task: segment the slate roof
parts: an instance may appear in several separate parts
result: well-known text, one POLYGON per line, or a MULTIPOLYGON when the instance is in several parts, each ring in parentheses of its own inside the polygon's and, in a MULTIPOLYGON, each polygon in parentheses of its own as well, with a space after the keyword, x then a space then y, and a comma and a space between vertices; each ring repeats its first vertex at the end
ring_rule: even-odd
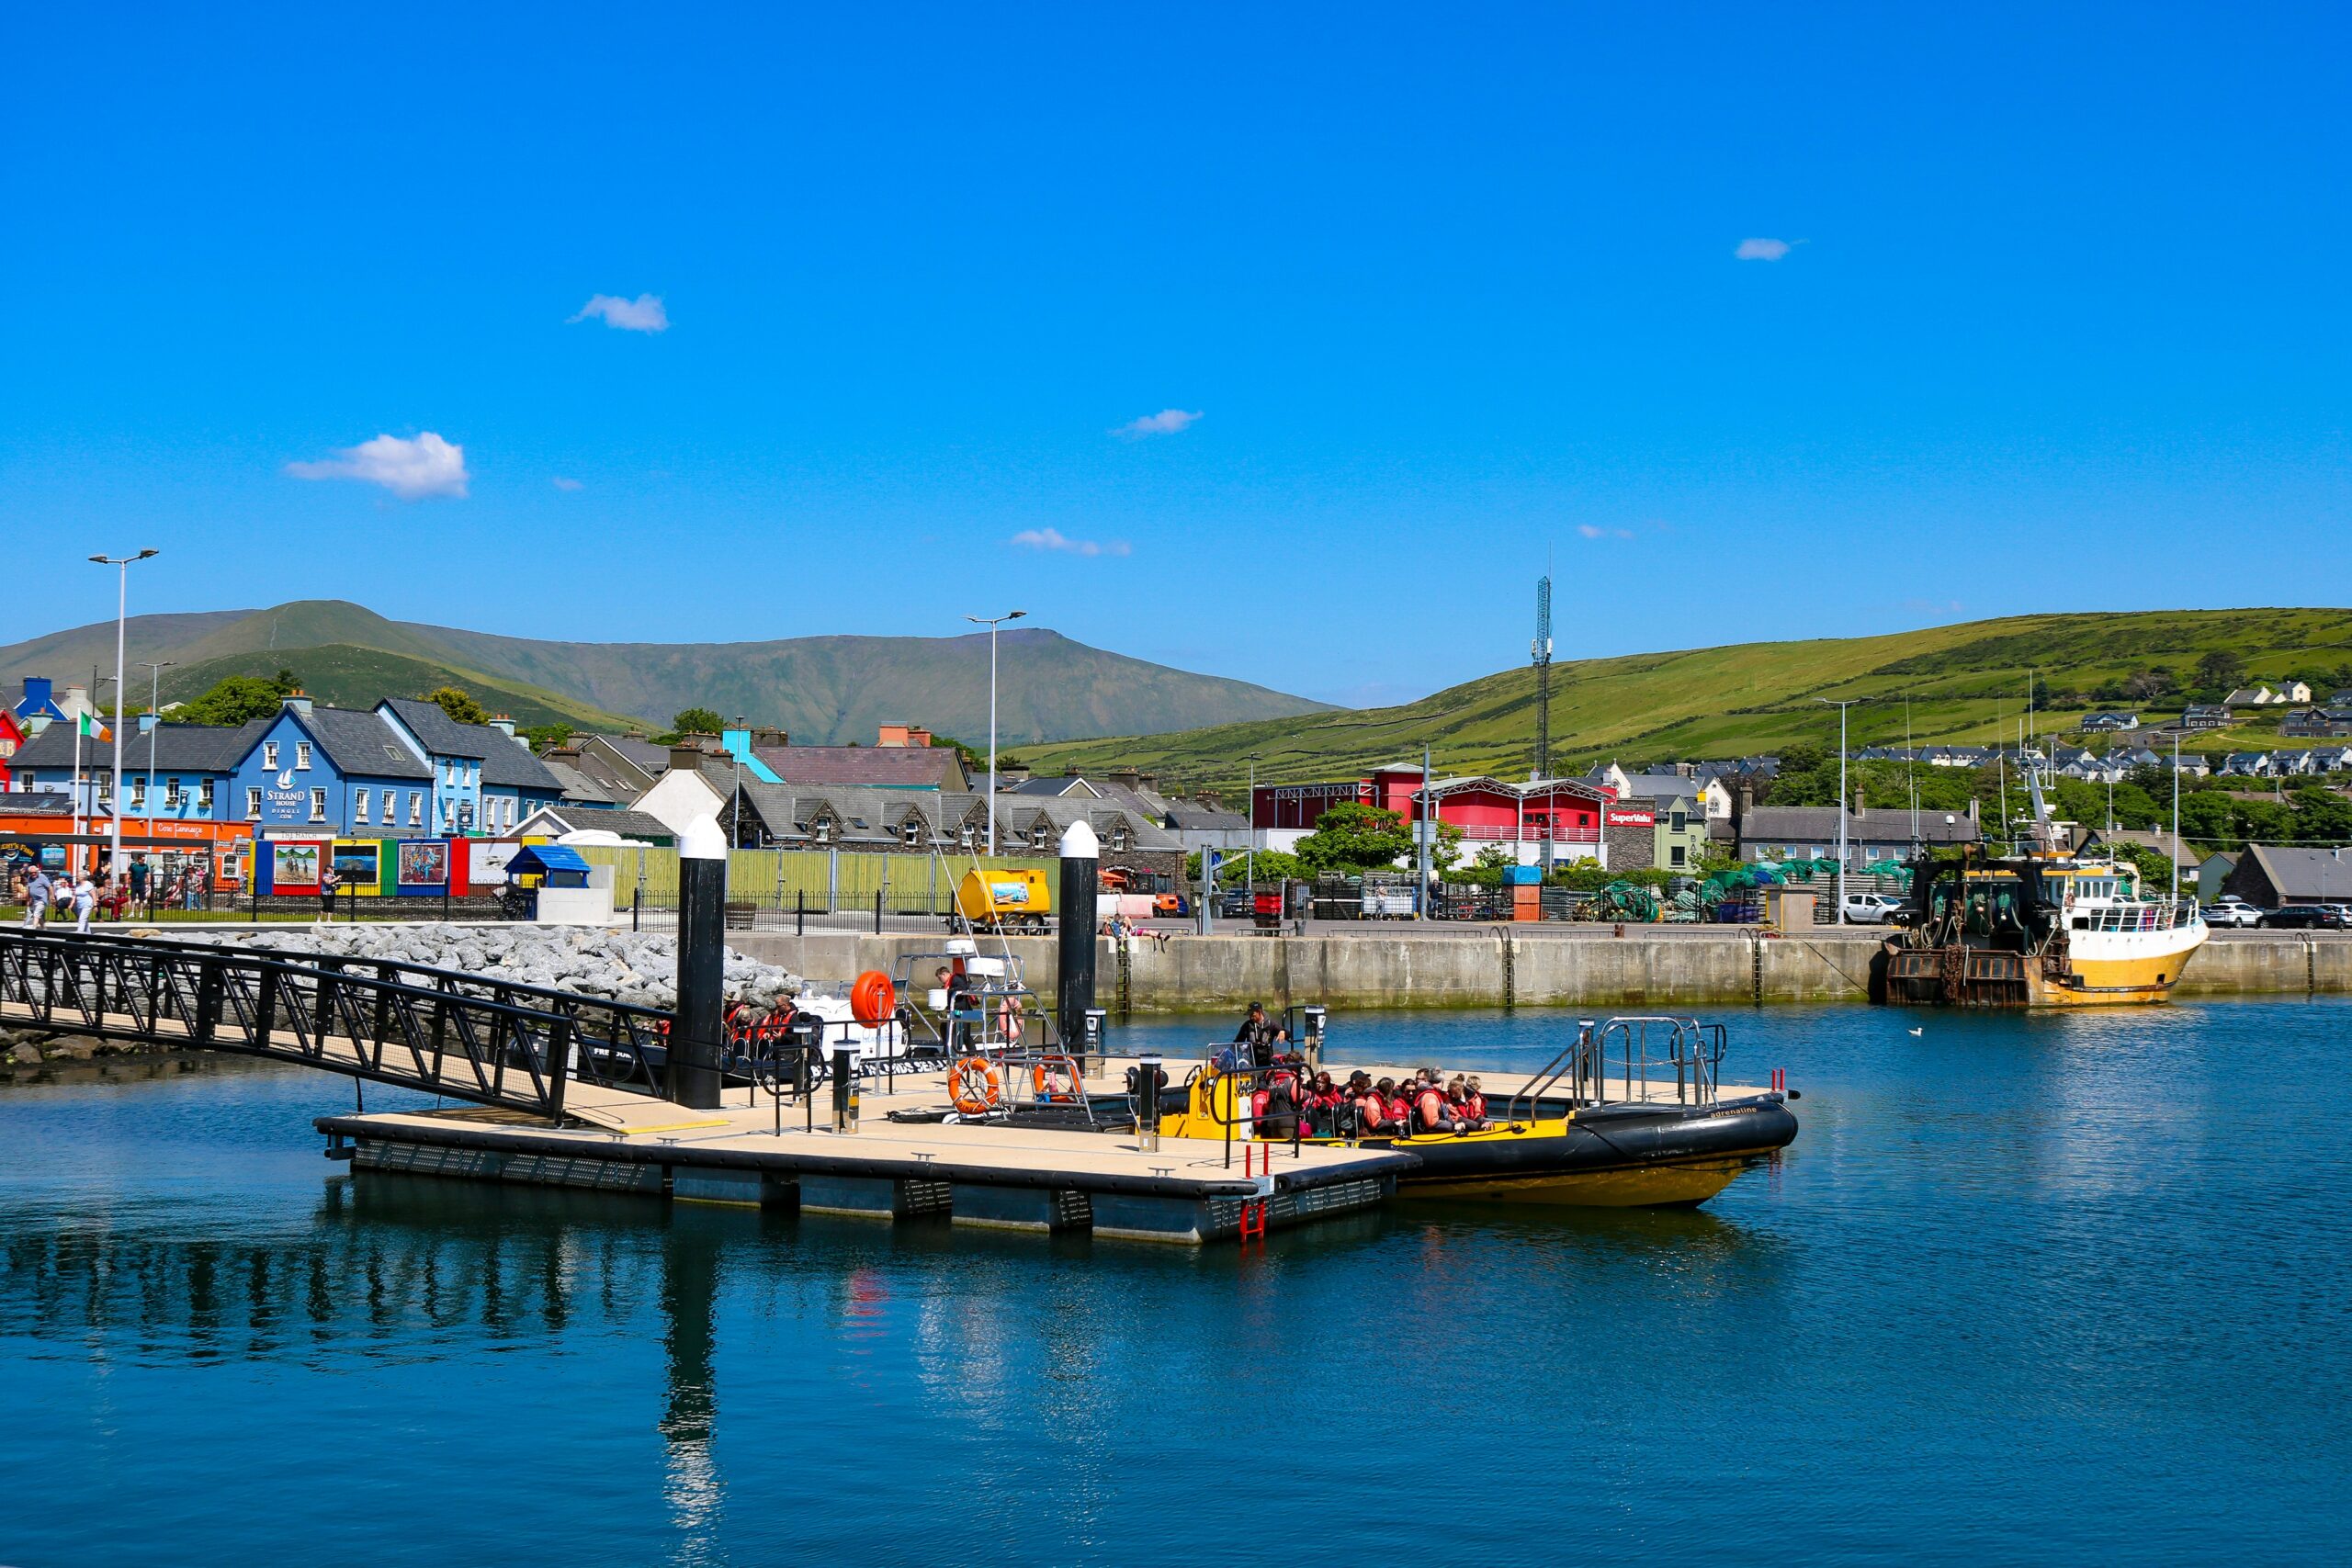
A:
POLYGON ((639 839, 665 843, 675 841, 675 832, 654 816, 627 808, 582 807, 566 802, 536 809, 517 829, 517 833, 537 836, 553 827, 558 829, 548 836, 560 837, 563 832, 588 830, 606 830, 628 839, 639 839))
POLYGON ((952 791, 964 783, 957 753, 950 747, 866 747, 787 746, 752 748, 752 753, 788 784, 820 786, 877 786, 952 791))
POLYGON ((2325 849, 2278 847, 2253 844, 2244 853, 2254 859, 2273 889, 2283 898, 2306 901, 2338 902, 2352 901, 2352 863, 2325 849))
POLYGON ((594 807, 618 806, 618 799, 602 785, 568 763, 543 758, 542 763, 556 781, 565 803, 594 807))
POLYGON ((70 817, 73 813, 72 795, 66 792, 43 791, 15 791, 0 794, 0 815, 70 817))
POLYGON ((308 712, 297 711, 297 716, 341 773, 431 781, 434 772, 403 744, 382 716, 372 710, 348 710, 314 705, 308 712))
POLYGON ((482 784, 560 794, 561 786, 548 768, 521 742, 489 725, 463 724, 452 719, 437 704, 417 699, 388 698, 379 705, 391 709, 434 756, 480 760, 482 784))
MULTIPOLYGON (((1836 844, 1839 812, 1836 807, 1759 807, 1749 809, 1738 825, 1742 841, 1804 842, 1808 846, 1836 844)), ((1913 837, 1908 809, 1849 815, 1847 830, 1849 841, 1906 842, 1913 837)), ((1955 819, 1947 824, 1944 812, 1921 811, 1918 819, 1918 839, 1928 844, 1976 842, 1979 824, 1962 813, 1950 813, 1955 819)))
MULTIPOLYGON (((225 773, 234 770, 258 741, 272 720, 259 719, 239 726, 159 725, 151 735, 126 732, 122 739, 125 773, 147 770, 152 739, 156 771, 225 773)), ((74 735, 70 726, 54 725, 23 742, 11 763, 16 768, 72 770, 74 754, 74 735)), ((82 747, 84 766, 107 770, 112 767, 112 744, 108 742, 82 747)))

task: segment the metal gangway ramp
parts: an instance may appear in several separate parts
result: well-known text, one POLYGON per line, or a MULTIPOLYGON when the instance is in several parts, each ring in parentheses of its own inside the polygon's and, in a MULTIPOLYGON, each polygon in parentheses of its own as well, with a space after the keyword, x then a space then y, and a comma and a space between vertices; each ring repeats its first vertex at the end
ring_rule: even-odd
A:
POLYGON ((441 969, 378 960, 139 937, 0 931, 0 1022, 135 1043, 208 1049, 292 1063, 353 1077, 563 1122, 568 1118, 621 1132, 646 1132, 692 1115, 665 1100, 667 1014, 657 1010, 441 969))

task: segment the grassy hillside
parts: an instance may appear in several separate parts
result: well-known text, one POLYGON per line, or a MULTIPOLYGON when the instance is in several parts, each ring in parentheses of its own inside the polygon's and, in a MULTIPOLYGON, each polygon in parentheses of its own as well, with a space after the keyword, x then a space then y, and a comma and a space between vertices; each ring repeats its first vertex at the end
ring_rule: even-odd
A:
MULTIPOLYGON (((282 649, 207 660, 166 671, 162 691, 165 701, 191 699, 230 675, 269 677, 283 668, 294 671, 310 695, 323 705, 368 708, 383 696, 418 696, 445 684, 466 689, 493 713, 505 713, 524 727, 561 722, 582 729, 617 729, 636 722, 551 693, 444 663, 345 645, 282 649)), ((133 692, 133 703, 144 703, 144 694, 133 692)))
MULTIPOLYGON (((1911 733, 1917 741, 1987 741, 2017 734, 2031 666, 2042 699, 2038 730, 2047 735, 2099 706, 2141 706, 2146 714, 2177 710, 2177 698, 2149 705, 2092 700, 2099 686, 2162 668, 2189 683, 2199 659, 2216 649, 2239 655, 2251 679, 2319 678, 2352 663, 2352 611, 2293 609, 2035 615, 1871 637, 1761 643, 1555 663, 1551 707, 1554 772, 1577 771, 1609 757, 1630 762, 1736 756, 1806 741, 1835 746, 1838 716, 1819 699, 1861 699, 1849 712, 1852 745, 1901 743, 1908 698, 1911 733)), ((1439 769, 1524 776, 1533 762, 1535 673, 1520 668, 1453 688, 1413 704, 1158 735, 1022 748, 1023 759, 1046 771, 1134 765, 1190 784, 1232 786, 1255 751, 1260 781, 1348 777, 1367 765, 1419 755, 1428 743, 1439 769)))
MULTIPOLYGON (((173 660, 184 667, 174 685, 185 687, 190 669, 272 672, 299 650, 341 649, 314 674, 301 671, 322 698, 330 668, 352 680, 331 694, 360 694, 367 652, 402 661, 393 692, 413 688, 417 666, 475 673, 457 682, 473 690, 493 682, 512 710, 635 715, 666 728, 670 715, 695 705, 783 728, 808 742, 871 741, 878 723, 906 720, 965 739, 986 734, 988 652, 985 635, 941 638, 820 637, 748 643, 657 644, 537 640, 391 621, 360 605, 340 601, 300 601, 264 610, 134 617, 128 627, 130 660, 173 660)), ((1008 744, 1306 714, 1322 705, 1239 681, 1198 675, 1084 646, 1045 628, 1016 628, 1002 635, 1000 733, 1008 744)), ((63 682, 85 680, 93 662, 112 671, 114 628, 109 621, 0 648, 0 682, 45 674, 63 682)))

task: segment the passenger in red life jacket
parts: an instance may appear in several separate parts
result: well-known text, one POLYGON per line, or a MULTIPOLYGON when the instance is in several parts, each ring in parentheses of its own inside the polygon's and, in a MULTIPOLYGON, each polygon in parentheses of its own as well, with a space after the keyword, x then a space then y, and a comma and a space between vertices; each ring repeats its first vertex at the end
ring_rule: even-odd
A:
POLYGON ((1435 1081, 1425 1078, 1419 1081, 1414 1098, 1414 1128, 1419 1133, 1453 1133, 1455 1129, 1445 1093, 1435 1081))
POLYGON ((1393 1124, 1392 1131, 1401 1134, 1409 1131, 1411 1103, 1407 1090, 1390 1078, 1385 1077, 1380 1080, 1378 1087, 1384 1104, 1384 1121, 1393 1124))
POLYGON ((1358 1097, 1360 1132, 1365 1135, 1391 1134, 1390 1096, 1394 1087, 1393 1080, 1384 1079, 1377 1084, 1367 1083, 1358 1097))
POLYGON ((1298 1095, 1295 1077, 1288 1070, 1278 1070, 1270 1076, 1266 1086, 1253 1096, 1253 1111, 1258 1136, 1266 1139, 1290 1139, 1297 1124, 1298 1095))
POLYGON ((1488 1114, 1487 1098, 1483 1095, 1479 1077, 1473 1076, 1465 1079, 1462 1118, 1472 1123, 1475 1128, 1482 1129, 1488 1125, 1488 1114))

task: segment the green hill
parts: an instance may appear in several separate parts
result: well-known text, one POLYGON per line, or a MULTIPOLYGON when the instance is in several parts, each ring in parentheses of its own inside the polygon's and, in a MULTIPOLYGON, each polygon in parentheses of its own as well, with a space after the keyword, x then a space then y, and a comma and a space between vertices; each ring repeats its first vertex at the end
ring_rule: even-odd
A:
MULTIPOLYGON (((447 679, 524 720, 526 711, 603 726, 628 714, 664 728, 671 715, 694 705, 784 728, 802 742, 871 741, 878 723, 908 721, 967 739, 988 729, 988 652, 985 634, 951 637, 813 637, 744 643, 628 643, 540 640, 391 621, 355 603, 301 600, 262 610, 133 617, 128 626, 130 660, 175 660, 169 686, 185 696, 198 671, 264 673, 295 667, 318 696, 341 701, 421 690, 447 679), (295 661, 296 652, 310 654, 316 670, 295 661)), ((1001 634, 999 734, 1010 744, 1286 716, 1321 711, 1323 705, 1247 682, 1192 673, 1088 647, 1044 628, 1017 627, 1001 634)), ((79 683, 93 666, 113 670, 115 626, 107 621, 0 647, 0 682, 37 674, 79 683)))
MULTIPOLYGON (((447 684, 468 691, 492 711, 510 716, 521 728, 562 722, 579 729, 619 730, 639 722, 546 691, 439 662, 347 645, 333 644, 320 647, 283 649, 215 658, 167 670, 162 686, 165 702, 191 700, 222 679, 233 675, 270 677, 282 669, 293 671, 309 695, 325 705, 368 708, 382 696, 418 696, 447 684)), ((145 694, 133 692, 133 703, 143 702, 145 694)))
MULTIPOLYGON (((2126 707, 2148 716, 2178 712, 2182 694, 2135 701, 2120 688, 2138 675, 2194 688, 2199 660, 2217 650, 2239 657, 2249 680, 2290 678, 2352 687, 2352 612, 2322 608, 2032 615, 1877 637, 1778 642, 1555 662, 1552 673, 1552 770, 1570 773, 1611 758, 1631 762, 1728 757, 1770 750, 1799 741, 1836 745, 1838 716, 1820 699, 1861 699, 1850 711, 1850 744, 1901 744, 1906 725, 1917 741, 1985 742, 2014 736, 2024 715, 2029 667, 2035 671, 2040 733, 2058 732, 2098 707, 2126 707)), ((1023 759, 1043 772, 1133 765, 1188 784, 1230 787, 1243 779, 1252 752, 1260 781, 1346 777, 1369 765, 1419 756, 1427 743, 1440 770, 1526 776, 1533 761, 1536 698, 1534 671, 1518 668, 1392 707, 1022 749, 1023 759)), ((2276 740, 2275 715, 2249 721, 2245 733, 2276 740)), ((2238 731, 2200 739, 2199 749, 2230 744, 2238 731)))

